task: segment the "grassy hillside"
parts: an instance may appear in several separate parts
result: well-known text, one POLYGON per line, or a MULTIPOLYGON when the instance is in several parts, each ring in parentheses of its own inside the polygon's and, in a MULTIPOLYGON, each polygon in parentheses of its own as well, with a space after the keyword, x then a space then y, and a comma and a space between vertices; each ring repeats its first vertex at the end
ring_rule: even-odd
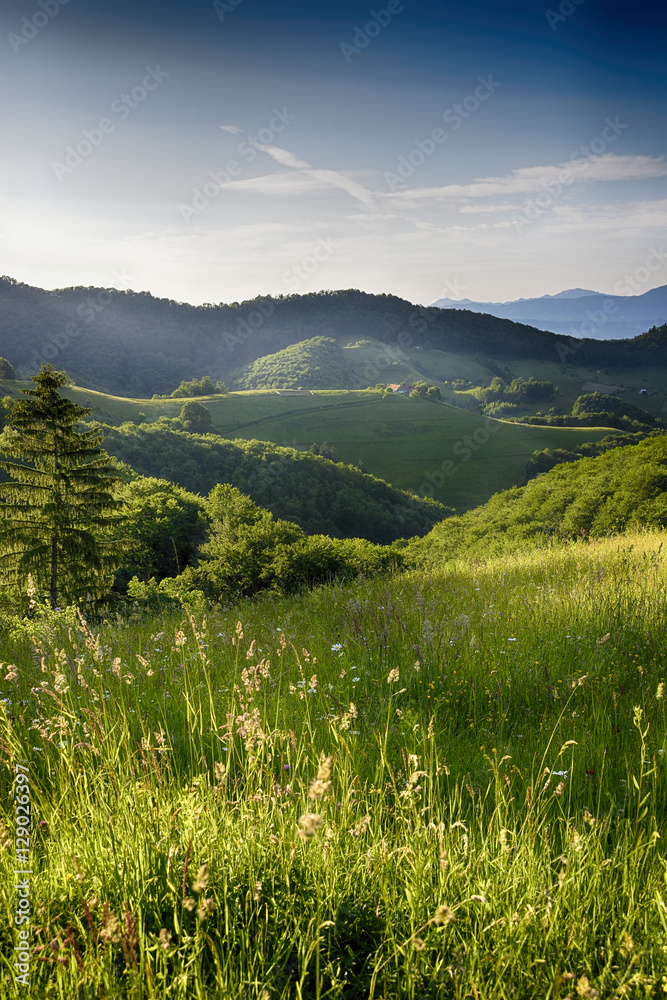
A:
MULTIPOLYGON (((177 612, 83 625, 72 610, 39 614, 24 626, 6 619, 0 628, 1 690, 0 735, 5 763, 0 772, 0 831, 7 846, 15 828, 16 788, 32 802, 29 881, 33 911, 30 978, 33 997, 182 1000, 217 996, 263 1000, 430 1000, 660 997, 667 972, 664 917, 667 790, 664 641, 665 536, 641 536, 470 565, 468 561, 388 580, 320 590, 295 599, 265 598, 205 616, 177 612)), ((15 849, 0 851, 0 939, 6 956, 13 947, 15 849)), ((0 966, 2 995, 16 996, 11 965, 0 966)))
POLYGON ((185 433, 168 424, 156 423, 138 426, 129 424, 116 428, 102 426, 106 451, 142 475, 168 480, 196 493, 206 494, 218 483, 232 484, 278 518, 296 523, 308 533, 348 538, 358 537, 384 544, 403 538, 424 534, 452 510, 428 498, 420 498, 352 467, 262 441, 228 441, 217 436, 185 433))
MULTIPOLYGON (((228 439, 264 440, 303 451, 326 441, 336 448, 339 460, 354 465, 360 460, 367 472, 404 490, 409 490, 463 511, 485 502, 493 493, 521 482, 525 464, 535 450, 563 448, 570 449, 583 442, 601 440, 609 432, 603 428, 579 429, 525 426, 494 420, 452 406, 401 396, 365 391, 316 391, 311 395, 279 395, 276 391, 236 392, 200 400, 212 414, 215 430, 228 439)), ((160 416, 177 417, 184 400, 134 400, 111 396, 76 387, 63 391, 78 403, 92 407, 97 420, 154 422, 160 416)), ((16 392, 21 383, 3 382, 0 391, 16 392)), ((168 471, 150 471, 146 475, 171 476, 168 471)), ((205 485, 187 488, 210 489, 208 478, 205 485)))
POLYGON ((630 528, 667 528, 667 434, 646 438, 636 445, 618 448, 600 456, 558 466, 533 480, 524 487, 500 492, 482 506, 441 523, 427 536, 411 545, 411 554, 426 564, 456 557, 483 558, 492 553, 512 552, 526 545, 543 544, 550 539, 586 537, 624 531, 630 528))
MULTIPOLYGON (((584 442, 601 440, 609 432, 603 428, 564 428, 525 426, 489 419, 458 407, 395 395, 384 396, 372 391, 321 390, 309 395, 280 395, 277 391, 237 392, 199 399, 212 415, 215 431, 227 439, 263 440, 302 451, 326 441, 336 449, 339 461, 355 465, 360 461, 368 473, 399 487, 463 511, 483 503, 496 492, 522 482, 525 464, 535 450, 571 449, 584 442)), ((125 399, 74 386, 63 392, 81 405, 92 407, 95 417, 103 422, 153 422, 161 416, 178 417, 184 400, 125 399)), ((15 395, 25 383, 0 382, 0 392, 15 395)), ((197 485, 181 483, 189 488, 209 490, 210 476, 197 485)), ((169 468, 143 474, 171 477, 169 468)), ((177 463, 173 463, 173 475, 178 476, 177 463)), ((148 457, 139 472, 148 467, 148 457)))

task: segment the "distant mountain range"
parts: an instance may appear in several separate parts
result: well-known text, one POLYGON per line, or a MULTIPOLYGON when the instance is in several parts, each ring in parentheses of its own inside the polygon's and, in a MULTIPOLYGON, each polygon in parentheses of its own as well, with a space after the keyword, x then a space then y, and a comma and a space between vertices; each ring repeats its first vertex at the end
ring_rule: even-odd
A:
POLYGON ((608 295, 580 288, 570 289, 556 294, 501 303, 443 298, 433 303, 436 308, 467 310, 519 322, 543 330, 575 337, 603 340, 630 338, 639 335, 654 326, 660 326, 667 321, 667 285, 647 291, 640 295, 608 295))

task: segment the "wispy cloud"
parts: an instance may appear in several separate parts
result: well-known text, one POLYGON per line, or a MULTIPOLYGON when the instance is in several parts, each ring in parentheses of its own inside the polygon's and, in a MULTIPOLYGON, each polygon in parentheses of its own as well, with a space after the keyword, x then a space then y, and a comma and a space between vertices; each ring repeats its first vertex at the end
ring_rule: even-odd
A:
POLYGON ((258 145, 257 148, 275 160, 279 165, 289 168, 293 172, 272 174, 232 183, 226 186, 227 190, 233 189, 240 192, 263 195, 294 196, 336 188, 344 191, 354 199, 369 207, 375 207, 376 196, 362 184, 341 171, 315 168, 292 152, 281 147, 270 145, 258 145))
POLYGON ((281 165, 296 169, 301 169, 308 168, 311 166, 305 161, 300 159, 293 153, 280 147, 269 145, 258 145, 258 148, 269 155, 281 165))
POLYGON ((543 165, 518 168, 505 175, 479 178, 468 184, 455 184, 438 187, 408 189, 384 194, 384 198, 409 202, 451 200, 534 193, 542 191, 550 184, 634 180, 667 175, 667 158, 636 155, 623 156, 608 153, 553 165, 543 165), (568 180, 562 180, 567 170, 568 180))

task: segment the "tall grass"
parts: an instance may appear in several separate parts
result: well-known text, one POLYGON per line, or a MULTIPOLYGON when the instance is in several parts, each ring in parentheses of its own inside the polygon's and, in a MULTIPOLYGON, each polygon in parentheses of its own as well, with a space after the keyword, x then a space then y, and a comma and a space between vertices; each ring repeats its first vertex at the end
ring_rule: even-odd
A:
POLYGON ((644 535, 543 551, 502 562, 467 564, 285 598, 266 595, 232 610, 140 612, 91 626, 69 610, 39 614, 29 625, 7 625, 1 649, 4 711, 0 716, 4 834, 11 834, 13 764, 29 763, 33 802, 31 987, 14 985, 14 854, 2 835, 0 891, 3 995, 68 998, 394 998, 503 998, 657 997, 667 993, 667 887, 663 837, 667 805, 664 666, 666 582, 662 536, 644 535))

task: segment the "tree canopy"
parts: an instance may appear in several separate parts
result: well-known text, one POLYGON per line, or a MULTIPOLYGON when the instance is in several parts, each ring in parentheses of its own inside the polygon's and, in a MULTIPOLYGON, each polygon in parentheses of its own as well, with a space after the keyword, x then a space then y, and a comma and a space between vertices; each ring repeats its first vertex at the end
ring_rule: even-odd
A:
POLYGON ((99 597, 110 588, 119 547, 111 543, 108 530, 118 522, 119 502, 111 494, 116 477, 108 456, 101 447, 102 437, 96 429, 77 430, 76 425, 91 412, 62 396, 58 391, 70 381, 64 372, 54 370, 51 365, 42 365, 38 374, 32 377, 34 388, 22 390, 23 397, 13 405, 7 425, 0 437, 0 465, 11 478, 0 485, 0 582, 8 590, 26 589, 29 574, 37 594, 48 599, 55 608, 61 600, 74 601, 88 594, 99 597))

